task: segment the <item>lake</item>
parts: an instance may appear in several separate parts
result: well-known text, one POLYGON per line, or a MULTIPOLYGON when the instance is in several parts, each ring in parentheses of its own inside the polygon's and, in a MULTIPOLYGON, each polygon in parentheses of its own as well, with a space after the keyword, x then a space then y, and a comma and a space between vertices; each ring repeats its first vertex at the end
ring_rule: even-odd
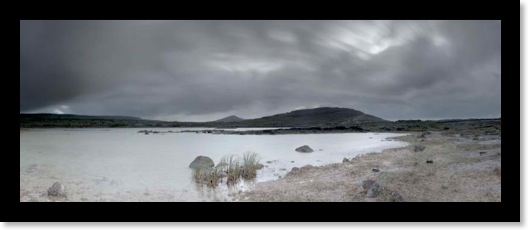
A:
MULTIPOLYGON (((27 191, 30 197, 39 197, 39 200, 46 200, 46 191, 55 181, 65 185, 69 201, 230 201, 233 193, 250 189, 257 182, 277 179, 283 176, 293 168, 311 164, 315 166, 340 162, 344 157, 351 158, 359 154, 406 146, 405 143, 386 138, 407 135, 399 133, 358 133, 261 135, 223 135, 188 133, 162 133, 146 135, 137 132, 146 128, 84 128, 86 129, 20 129, 20 182, 22 202, 22 191, 27 191), (259 170, 255 181, 242 183, 235 187, 221 186, 214 190, 204 188, 196 185, 191 178, 192 170, 187 166, 199 155, 208 156, 217 164, 222 157, 234 154, 240 156, 248 152, 257 153, 265 167, 259 170), (308 145, 315 151, 311 153, 299 153, 294 149, 303 145, 308 145)), ((203 130, 208 128, 147 128, 149 130, 162 132, 188 130, 203 130)), ((251 130, 249 127, 236 130, 251 130)))

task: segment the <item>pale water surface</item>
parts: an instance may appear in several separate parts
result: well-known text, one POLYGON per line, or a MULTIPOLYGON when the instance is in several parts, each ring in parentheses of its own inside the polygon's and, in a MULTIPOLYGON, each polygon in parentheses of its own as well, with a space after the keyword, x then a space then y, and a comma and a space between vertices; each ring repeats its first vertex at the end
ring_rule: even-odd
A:
MULTIPOLYGON (((345 157, 349 158, 361 154, 388 148, 403 147, 405 143, 385 138, 400 136, 406 134, 380 133, 308 134, 268 135, 222 135, 187 133, 166 133, 145 135, 137 132, 145 128, 124 128, 102 129, 92 128, 88 129, 25 129, 20 131, 20 181, 21 191, 29 191, 32 196, 45 197, 46 191, 54 182, 61 182, 66 186, 69 201, 222 201, 231 199, 231 194, 250 189, 255 182, 242 183, 233 189, 221 186, 215 190, 199 188, 191 180, 191 169, 187 166, 199 155, 209 156, 217 163, 222 157, 233 154, 241 156, 247 152, 257 153, 266 167, 258 171, 256 182, 276 179, 284 175, 294 167, 301 167, 308 164, 315 166, 339 162, 345 157), (301 145, 308 145, 316 151, 312 153, 300 153, 293 150, 301 145)), ((207 128, 151 128, 147 130, 161 131, 202 130, 207 128)))

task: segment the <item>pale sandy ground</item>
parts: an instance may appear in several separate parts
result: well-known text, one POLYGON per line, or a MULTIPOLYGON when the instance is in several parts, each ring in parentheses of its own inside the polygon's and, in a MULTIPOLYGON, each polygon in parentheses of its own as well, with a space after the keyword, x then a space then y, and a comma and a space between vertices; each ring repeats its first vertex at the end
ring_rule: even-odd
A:
POLYGON ((392 192, 398 192, 405 202, 467 201, 501 201, 501 145, 500 136, 482 136, 442 134, 438 132, 434 132, 424 138, 419 137, 420 132, 409 136, 395 138, 410 143, 409 147, 386 150, 380 153, 373 153, 355 157, 351 162, 332 164, 319 167, 305 167, 295 172, 291 172, 284 177, 278 180, 259 183, 251 191, 243 193, 237 199, 241 201, 346 201, 358 202, 369 201, 393 201, 392 192), (366 198, 366 192, 362 187, 362 181, 369 179, 374 180, 383 188, 383 192, 376 198, 366 198), (414 151, 414 145, 422 145, 426 147, 423 151, 414 151), (427 160, 432 160, 433 164, 426 164, 427 160), (372 172, 375 167, 380 172, 372 172))

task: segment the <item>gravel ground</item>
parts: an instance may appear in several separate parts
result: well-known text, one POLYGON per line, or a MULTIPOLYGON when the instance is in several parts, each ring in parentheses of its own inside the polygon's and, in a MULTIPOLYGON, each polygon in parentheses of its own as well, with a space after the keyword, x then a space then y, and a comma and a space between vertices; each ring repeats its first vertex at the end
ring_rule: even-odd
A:
POLYGON ((500 135, 491 135, 475 138, 466 138, 451 134, 443 134, 439 132, 433 132, 422 138, 420 133, 403 137, 396 138, 410 143, 409 147, 386 150, 380 153, 371 153, 356 157, 348 162, 327 165, 319 167, 306 166, 288 173, 285 177, 277 180, 259 183, 250 191, 243 193, 237 197, 237 201, 292 202, 316 201, 333 202, 352 202, 395 201, 396 193, 403 199, 399 201, 421 202, 450 201, 482 201, 501 202, 501 156, 500 135), (366 180, 373 180, 382 188, 380 194, 374 197, 367 197, 367 190, 362 187, 362 182, 366 180), (425 146, 424 150, 415 151, 415 145, 425 146))

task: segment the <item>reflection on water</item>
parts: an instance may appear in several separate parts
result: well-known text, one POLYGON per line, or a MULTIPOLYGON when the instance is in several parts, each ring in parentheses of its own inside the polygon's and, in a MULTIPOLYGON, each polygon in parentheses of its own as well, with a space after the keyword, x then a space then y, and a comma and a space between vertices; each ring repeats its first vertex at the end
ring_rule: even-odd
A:
MULTIPOLYGON (((169 133, 146 135, 137 132, 142 128, 117 128, 115 129, 28 129, 20 131, 20 173, 21 201, 45 201, 50 199, 46 196, 47 189, 55 182, 61 182, 66 188, 69 201, 228 201, 232 199, 232 195, 251 188, 256 182, 276 179, 284 175, 294 167, 301 167, 308 164, 317 165, 339 162, 345 157, 349 158, 358 154, 406 145, 396 141, 383 141, 388 137, 398 136, 403 134, 370 133, 275 135, 220 135, 185 133, 175 132, 193 128, 165 128, 151 129, 165 132, 171 129, 175 133, 169 133), (253 182, 242 181, 235 186, 227 186, 224 178, 222 183, 213 190, 193 183, 191 169, 187 166, 199 155, 208 156, 217 164, 223 157, 235 154, 239 156, 247 152, 257 153, 264 168, 257 171, 257 177, 253 182), (301 153, 293 151, 298 147, 306 144, 316 151, 310 153, 301 153)), ((195 128, 201 130, 205 128, 195 128)))

